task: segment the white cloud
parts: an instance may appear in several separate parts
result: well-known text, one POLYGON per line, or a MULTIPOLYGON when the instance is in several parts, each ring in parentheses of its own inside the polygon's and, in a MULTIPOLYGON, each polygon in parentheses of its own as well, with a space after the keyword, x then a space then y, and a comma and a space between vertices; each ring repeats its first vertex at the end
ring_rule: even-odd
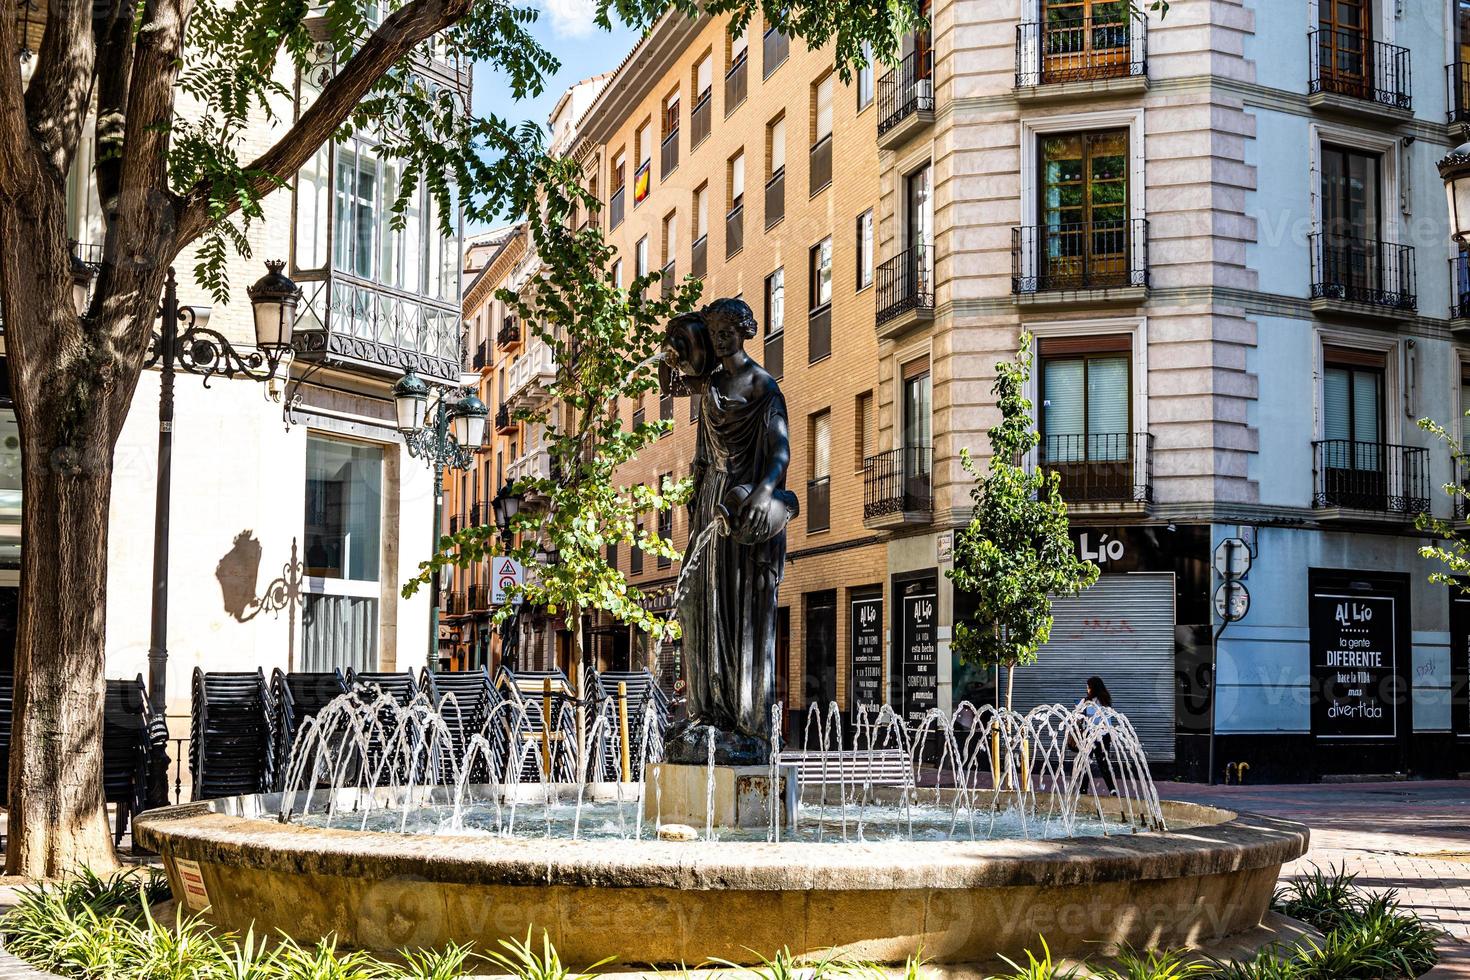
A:
POLYGON ((555 34, 565 37, 583 37, 591 34, 595 30, 594 18, 596 10, 596 0, 543 0, 546 10, 550 17, 550 24, 555 34))

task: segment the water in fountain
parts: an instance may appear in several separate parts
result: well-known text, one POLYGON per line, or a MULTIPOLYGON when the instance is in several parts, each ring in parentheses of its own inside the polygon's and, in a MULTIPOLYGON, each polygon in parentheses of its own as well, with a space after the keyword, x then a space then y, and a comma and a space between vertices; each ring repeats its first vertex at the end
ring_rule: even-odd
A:
MULTIPOLYGON (((466 714, 451 694, 437 707, 421 695, 404 706, 387 694, 358 692, 341 695, 302 727, 291 750, 280 806, 280 819, 320 826, 407 833, 620 839, 656 839, 662 820, 655 785, 651 834, 643 819, 646 782, 631 780, 662 759, 661 731, 654 710, 641 711, 639 750, 623 771, 616 698, 586 707, 585 742, 577 741, 576 707, 569 698, 547 718, 536 697, 512 698, 495 705, 476 731, 467 731, 466 714)), ((821 753, 820 776, 802 782, 792 824, 782 829, 774 813, 765 829, 718 831, 722 839, 820 842, 1068 837, 1164 829, 1160 805, 1137 734, 1126 717, 1108 708, 1088 717, 1078 706, 1042 705, 1024 714, 965 702, 949 714, 934 708, 912 725, 887 706, 856 709, 848 732, 837 704, 807 709, 800 751, 821 753), (876 785, 872 776, 882 755, 903 760, 903 777, 893 786, 876 785), (1092 772, 1094 749, 1109 771, 1120 799, 1102 798, 1092 772), (859 780, 848 767, 828 762, 839 749, 867 771, 859 780)), ((772 774, 793 757, 779 748, 771 757, 772 774)), ((772 715, 773 736, 782 730, 780 706, 772 715)), ((708 822, 704 839, 713 840, 718 829, 708 822)))

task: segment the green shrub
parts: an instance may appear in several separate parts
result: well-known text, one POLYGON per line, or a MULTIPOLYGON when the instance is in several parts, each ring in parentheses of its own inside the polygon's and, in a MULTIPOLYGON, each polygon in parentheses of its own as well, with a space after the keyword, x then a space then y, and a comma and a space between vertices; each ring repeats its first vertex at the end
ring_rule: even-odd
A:
POLYGON ((1078 970, 1074 968, 1064 968, 1055 964, 1048 945, 1043 937, 1039 937, 1043 954, 1039 960, 1031 950, 1025 950, 1027 963, 1024 967, 1007 957, 1001 957, 1015 972, 1004 977, 993 980, 1072 980, 1078 976, 1078 970))
POLYGON ((1125 947, 1115 958, 1116 966, 1094 973, 1099 980, 1185 980, 1192 977, 1205 977, 1211 973, 1211 967, 1206 963, 1188 960, 1186 953, 1179 951, 1139 951, 1125 947))

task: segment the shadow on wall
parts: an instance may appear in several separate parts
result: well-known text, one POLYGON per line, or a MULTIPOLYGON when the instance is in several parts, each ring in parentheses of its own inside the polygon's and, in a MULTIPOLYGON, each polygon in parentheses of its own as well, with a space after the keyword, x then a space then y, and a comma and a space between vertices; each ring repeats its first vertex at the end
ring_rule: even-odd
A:
POLYGON ((304 570, 297 552, 296 538, 291 538, 291 558, 281 568, 281 574, 271 581, 257 595, 254 582, 260 577, 261 543, 255 539, 255 533, 247 528, 235 536, 235 542, 214 567, 214 574, 224 601, 225 611, 238 622, 247 623, 264 612, 274 613, 278 619, 283 611, 288 612, 293 623, 301 603, 301 586, 304 570))

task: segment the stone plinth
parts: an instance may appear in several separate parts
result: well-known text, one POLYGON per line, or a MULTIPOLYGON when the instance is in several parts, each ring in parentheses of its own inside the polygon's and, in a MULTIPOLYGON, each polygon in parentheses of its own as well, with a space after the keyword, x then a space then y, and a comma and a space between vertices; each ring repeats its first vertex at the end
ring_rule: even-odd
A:
POLYGON ((770 827, 772 799, 781 800, 783 824, 789 825, 794 817, 797 798, 796 767, 779 767, 776 788, 772 788, 772 769, 768 766, 703 766, 662 763, 649 766, 648 783, 644 796, 644 820, 665 823, 686 824, 702 831, 710 822, 715 829, 760 828, 770 827), (711 771, 713 775, 713 821, 709 819, 711 771))

